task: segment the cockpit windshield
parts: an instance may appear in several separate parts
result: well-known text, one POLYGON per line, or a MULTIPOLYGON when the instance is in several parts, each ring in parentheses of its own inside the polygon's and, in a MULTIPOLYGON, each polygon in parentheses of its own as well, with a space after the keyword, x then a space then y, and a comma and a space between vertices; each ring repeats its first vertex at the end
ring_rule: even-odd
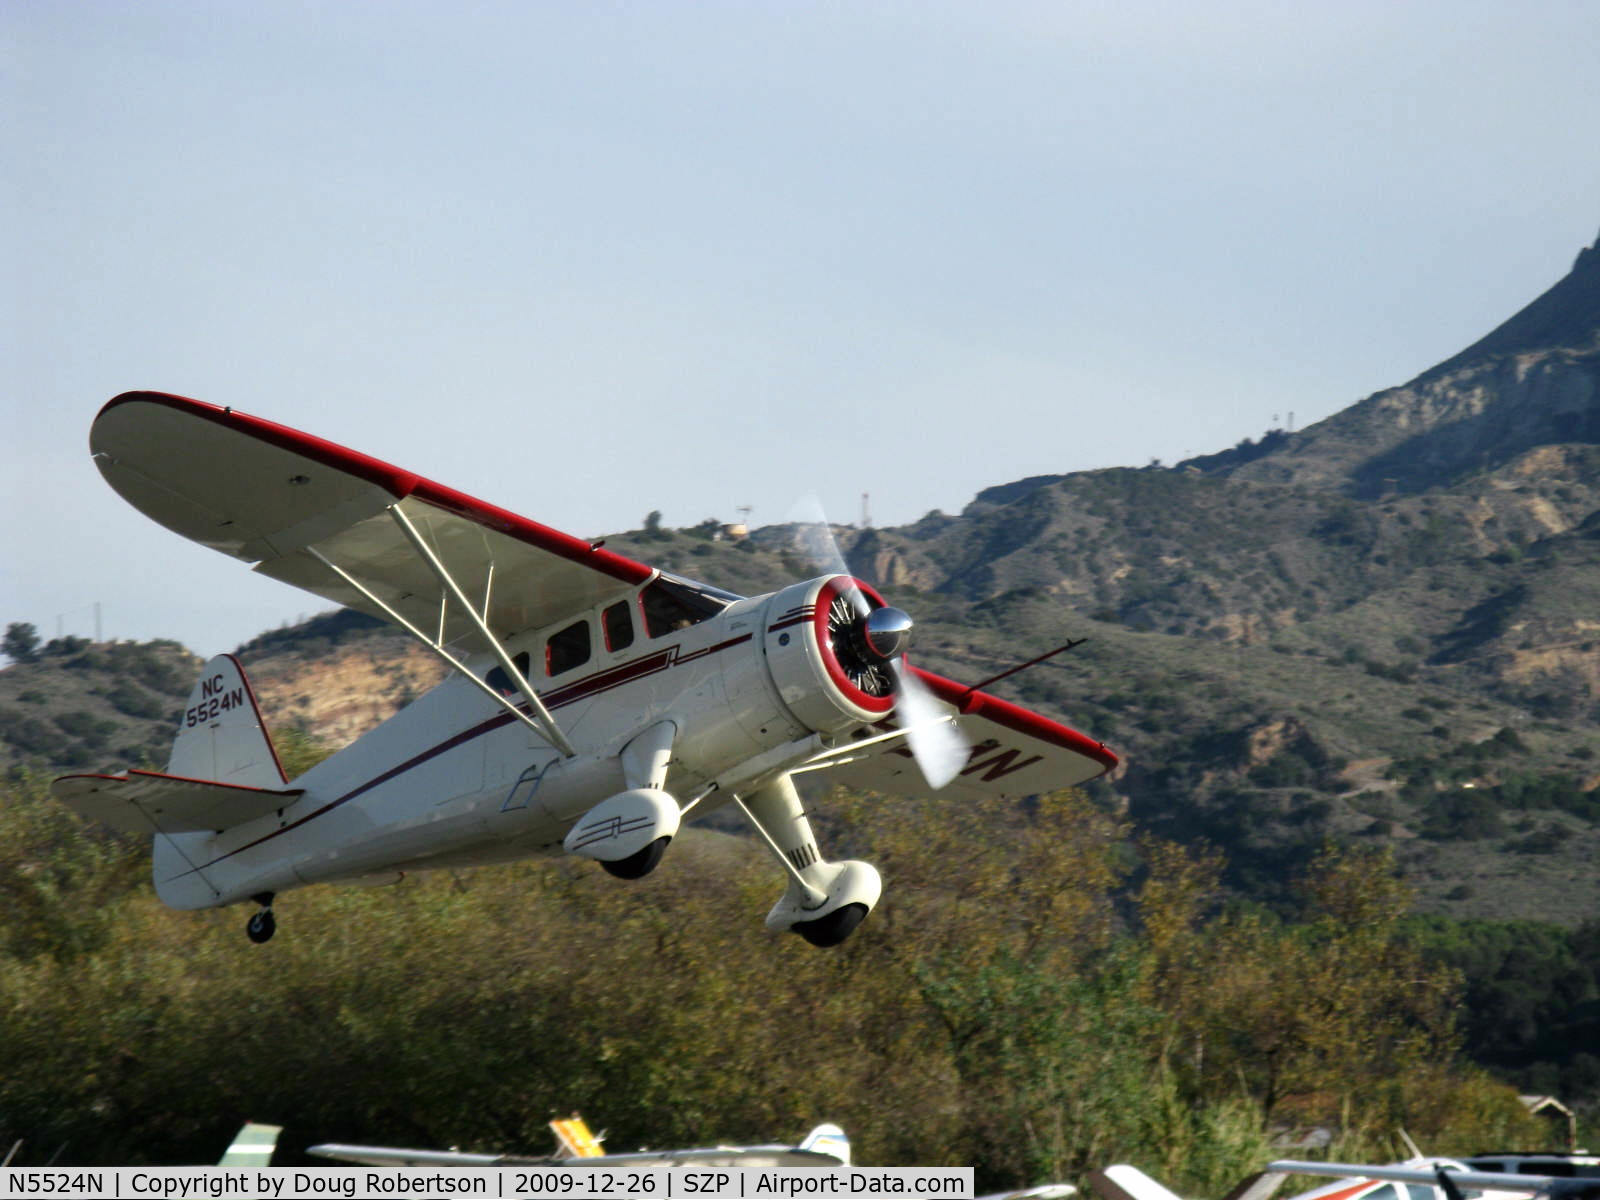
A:
POLYGON ((642 590, 640 598, 647 635, 653 638, 700 623, 719 613, 742 597, 713 587, 673 576, 663 574, 642 590))

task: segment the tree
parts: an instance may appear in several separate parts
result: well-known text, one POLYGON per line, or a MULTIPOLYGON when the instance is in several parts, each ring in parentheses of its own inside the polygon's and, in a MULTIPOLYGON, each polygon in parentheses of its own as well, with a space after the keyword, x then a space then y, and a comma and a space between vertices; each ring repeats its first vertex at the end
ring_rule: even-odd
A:
POLYGON ((36 660, 39 640, 36 628, 32 623, 15 622, 8 625, 3 640, 0 640, 0 649, 15 663, 28 663, 36 660))

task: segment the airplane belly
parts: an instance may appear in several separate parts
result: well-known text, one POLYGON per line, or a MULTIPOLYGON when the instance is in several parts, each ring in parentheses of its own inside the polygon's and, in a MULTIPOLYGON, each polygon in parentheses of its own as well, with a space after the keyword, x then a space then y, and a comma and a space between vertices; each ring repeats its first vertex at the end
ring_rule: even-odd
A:
POLYGON ((348 834, 335 840, 309 839, 296 857, 295 872, 302 883, 331 882, 413 867, 429 858, 486 840, 487 813, 491 797, 485 792, 455 797, 445 804, 411 809, 411 815, 398 820, 378 821, 374 810, 369 810, 367 823, 359 835, 348 834))
POLYGON ((184 910, 226 905, 263 892, 275 892, 292 888, 300 882, 274 835, 282 826, 278 817, 270 817, 233 828, 220 835, 202 832, 155 836, 152 857, 152 874, 159 899, 169 907, 184 910))
POLYGON ((362 771, 320 781, 315 797, 303 798, 289 847, 296 877, 304 883, 323 882, 395 868, 439 848, 484 835, 490 799, 485 787, 485 738, 464 736, 445 740, 383 770, 370 758, 362 771))
POLYGON ((169 836, 157 835, 154 839, 152 853, 152 876, 158 896, 167 907, 189 911, 228 903, 227 892, 212 881, 209 872, 195 869, 197 864, 203 862, 204 844, 212 839, 212 835, 205 833, 186 833, 169 836))

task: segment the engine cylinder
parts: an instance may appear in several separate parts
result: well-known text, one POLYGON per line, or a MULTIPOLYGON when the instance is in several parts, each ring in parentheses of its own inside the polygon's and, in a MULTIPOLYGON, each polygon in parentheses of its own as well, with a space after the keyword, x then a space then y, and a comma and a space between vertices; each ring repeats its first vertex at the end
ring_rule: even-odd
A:
POLYGON ((853 725, 875 722, 889 713, 893 706, 893 678, 887 666, 875 656, 863 655, 853 643, 853 634, 866 612, 885 606, 876 591, 849 576, 833 575, 796 584, 773 595, 765 614, 764 646, 768 669, 786 708, 809 729, 825 733, 841 731, 853 725))

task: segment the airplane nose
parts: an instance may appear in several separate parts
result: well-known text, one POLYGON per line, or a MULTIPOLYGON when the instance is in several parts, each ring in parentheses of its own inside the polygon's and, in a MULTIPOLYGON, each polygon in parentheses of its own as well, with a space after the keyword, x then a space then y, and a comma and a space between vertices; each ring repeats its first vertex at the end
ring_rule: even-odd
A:
POLYGON ((913 623, 911 618, 904 611, 891 607, 882 607, 872 611, 865 619, 864 633, 866 642, 871 651, 883 660, 892 660, 903 654, 908 647, 913 623))

